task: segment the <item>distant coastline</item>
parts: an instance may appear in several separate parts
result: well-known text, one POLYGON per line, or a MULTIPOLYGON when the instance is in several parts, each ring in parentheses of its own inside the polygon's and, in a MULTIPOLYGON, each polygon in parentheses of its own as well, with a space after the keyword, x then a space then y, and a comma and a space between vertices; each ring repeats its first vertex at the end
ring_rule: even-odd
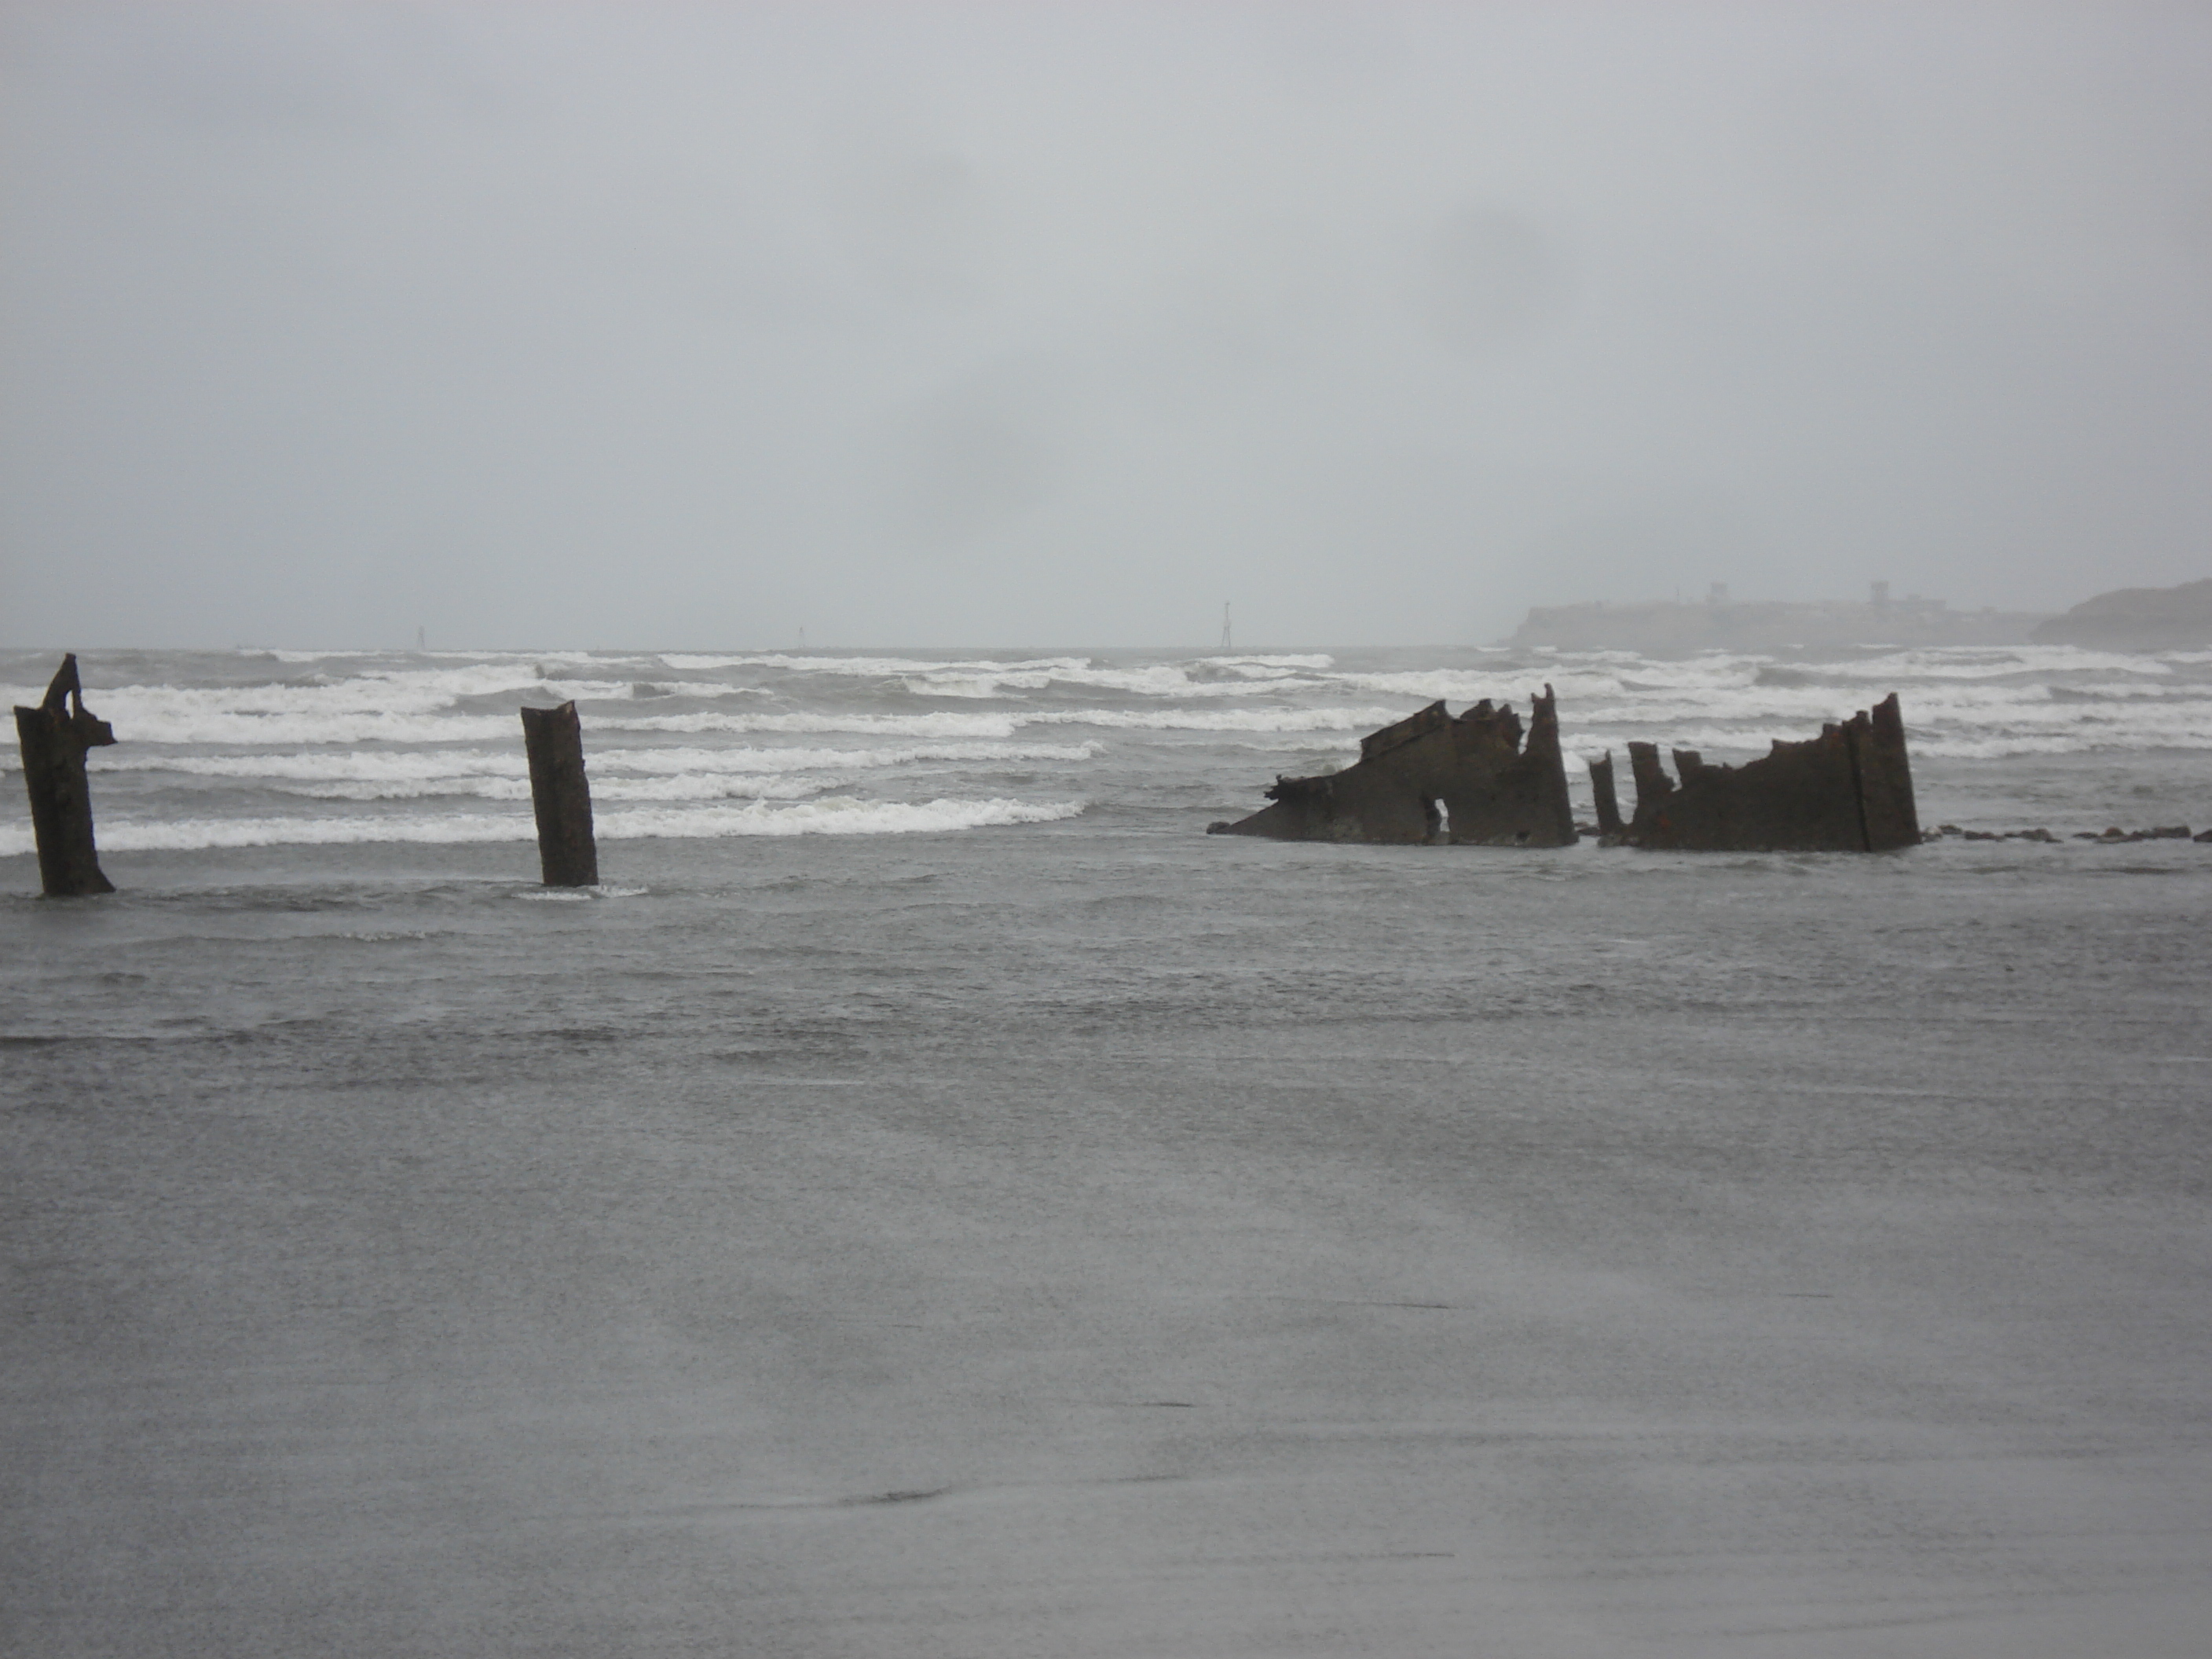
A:
POLYGON ((1942 599, 1891 598, 1886 583, 1877 582, 1865 601, 1733 602, 1723 585, 1715 584, 1703 602, 1593 603, 1532 608, 1510 643, 1522 647, 1627 650, 1659 657, 1715 648, 1759 651, 1886 644, 1908 646, 2025 644, 2049 618, 2048 613, 1954 610, 1942 599))
POLYGON ((2212 578, 2169 587, 2118 589, 2101 593, 2039 625, 2032 633, 2034 641, 2127 650, 2154 650, 2212 647, 2212 578))

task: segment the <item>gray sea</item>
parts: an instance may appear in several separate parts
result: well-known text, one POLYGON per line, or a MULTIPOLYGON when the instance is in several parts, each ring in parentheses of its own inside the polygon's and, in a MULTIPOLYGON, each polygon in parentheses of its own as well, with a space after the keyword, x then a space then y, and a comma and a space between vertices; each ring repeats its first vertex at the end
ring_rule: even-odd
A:
MULTIPOLYGON (((0 830, 0 1234, 8 1272, 0 1471, 0 1650, 36 1656, 754 1655, 834 1659, 1328 1655, 2197 1659, 2212 1613, 2212 844, 2075 841, 2106 827, 2212 826, 2212 656, 1991 649, 1689 659, 1566 653, 83 653, 88 702, 122 739, 91 758, 107 898, 40 901, 19 773, 0 830), (1924 823, 2052 832, 2056 843, 1954 837, 1889 856, 1285 845, 1202 833, 1431 699, 1525 698, 1549 682, 1571 756, 1646 737, 1730 762, 1899 692, 1924 823), (580 703, 605 884, 573 895, 538 888, 517 705, 580 703)), ((0 682, 33 702, 58 654, 8 652, 0 682)))

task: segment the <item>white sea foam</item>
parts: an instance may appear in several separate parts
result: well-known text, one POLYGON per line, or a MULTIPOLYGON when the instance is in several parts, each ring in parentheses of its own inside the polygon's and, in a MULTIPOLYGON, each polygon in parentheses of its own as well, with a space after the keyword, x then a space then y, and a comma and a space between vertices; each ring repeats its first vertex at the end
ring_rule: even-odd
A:
POLYGON ((1340 689, 1419 700, 1424 703, 1443 699, 1456 705, 1485 700, 1510 702, 1525 707, 1532 696, 1542 691, 1542 678, 1502 677, 1491 671, 1441 670, 1366 674, 1348 674, 1333 677, 1331 685, 1340 689))
MULTIPOLYGON (((427 750, 329 750, 285 754, 199 755, 134 752, 125 746, 98 752, 92 763, 98 770, 171 772, 199 776, 310 783, 356 783, 378 787, 448 783, 477 779, 520 780, 527 777, 527 762, 518 744, 512 749, 453 748, 427 750)), ((619 747, 589 746, 587 762, 596 791, 609 774, 637 773, 665 777, 735 776, 818 770, 854 771, 942 763, 962 764, 1086 761, 1103 751, 1100 743, 1075 744, 957 742, 884 748, 619 747)))
POLYGON ((663 654, 659 659, 672 668, 690 672, 739 667, 768 668, 787 672, 876 679, 894 679, 908 674, 1032 672, 1054 669, 1081 669, 1091 659, 1073 657, 1004 659, 930 659, 900 657, 817 656, 775 653, 724 657, 708 657, 663 654))
POLYGON ((593 899, 612 899, 642 896, 650 894, 650 887, 601 883, 594 885, 578 888, 566 887, 540 887, 519 890, 511 896, 518 900, 587 902, 593 899))
MULTIPOLYGON (((617 695, 626 701, 658 701, 666 698, 714 699, 726 697, 773 697, 769 688, 692 679, 677 679, 663 677, 657 679, 642 679, 629 682, 617 695)), ((581 699, 586 694, 562 691, 562 699, 574 696, 581 699)))
POLYGON ((1127 730, 1302 732, 1366 729, 1403 718, 1411 709, 1342 707, 1304 709, 1176 708, 1158 710, 1066 710, 1033 713, 1016 717, 1024 725, 1073 725, 1127 730))
POLYGON ((483 743, 520 742, 520 722, 514 717, 419 711, 375 713, 325 712, 312 710, 264 713, 211 708, 166 709, 150 706, 134 708, 111 704, 104 693, 94 710, 113 725, 120 742, 228 747, 252 745, 292 746, 380 743, 413 744, 446 741, 483 743))
POLYGON ((863 835, 930 833, 972 828, 1039 823, 1075 817, 1085 809, 1085 801, 1032 802, 1003 797, 973 801, 943 799, 915 803, 878 801, 848 797, 830 797, 787 806, 757 805, 665 811, 643 810, 606 813, 600 834, 616 839, 659 836, 782 836, 816 834, 863 835))
POLYGON ((1256 655, 1231 653, 1200 659, 1203 662, 1234 668, 1244 665, 1271 669, 1303 669, 1323 671, 1334 668, 1335 659, 1326 653, 1256 655))
POLYGON ((1929 677, 1948 679, 1971 679, 2034 673, 2045 675, 2116 671, 2148 675, 2171 674, 2170 663, 2152 655, 2096 652, 2070 646, 2021 646, 2017 647, 1903 650, 1887 655, 1844 662, 1819 664, 1814 672, 1839 678, 1888 681, 1929 677))
MULTIPOLYGON (((763 775, 708 773, 660 777, 595 777, 589 785, 594 801, 699 801, 735 799, 801 799, 835 786, 830 781, 793 773, 763 775)), ((532 799, 532 786, 526 778, 490 777, 447 777, 380 781, 337 780, 323 782, 279 782, 268 786, 276 793, 312 799, 360 801, 469 798, 501 801, 526 801, 532 799)))
MULTIPOLYGON (((110 706, 104 693, 96 708, 127 742, 213 747, 342 745, 382 743, 404 746, 447 742, 520 745, 520 727, 514 714, 489 715, 427 709, 380 713, 310 710, 275 711, 110 706)), ((610 710, 587 712, 583 719, 588 750, 595 734, 611 732, 848 734, 897 738, 1006 739, 1014 736, 1022 719, 1012 714, 918 714, 810 713, 744 714, 712 711, 671 714, 628 714, 610 710)), ((651 702, 625 705, 647 709, 651 702)))
MULTIPOLYGON (((2102 744, 2118 748, 2203 746, 2212 734, 2212 688, 2176 686, 2166 696, 2148 688, 2087 689, 1968 681, 1961 683, 1926 683, 1900 688, 1900 703, 1909 736, 1914 742, 2002 739, 2012 746, 2001 752, 2067 752, 2102 744)), ((1635 736, 1675 735, 1692 725, 1734 727, 1738 742, 1769 736, 1805 736, 1868 705, 1873 699, 1820 685, 1764 685, 1622 694, 1565 703, 1565 723, 1577 729, 1632 729, 1635 736)))
POLYGON ((989 671, 970 665, 900 677, 901 685, 915 695, 969 697, 1003 697, 1011 694, 1045 690, 1057 685, 1137 696, 1222 698, 1272 695, 1299 678, 1288 668, 1240 663, 1237 664, 1160 664, 1126 669, 1086 665, 1060 665, 989 671))
POLYGON ((1006 714, 956 714, 947 712, 878 714, 827 712, 766 714, 738 714, 706 711, 685 714, 595 720, 593 729, 697 734, 724 732, 737 734, 847 734, 902 738, 963 738, 1003 740, 1013 737, 1022 721, 1019 716, 1006 714))
POLYGON ((975 699, 1004 699, 1030 692, 1050 690, 1055 684, 1133 696, 1224 698, 1261 696, 1280 692, 1279 682, 1263 678, 1208 681, 1182 677, 1020 674, 991 678, 910 677, 900 682, 903 689, 915 696, 975 699))
POLYGON ((1082 657, 935 659, 899 657, 826 656, 768 653, 731 657, 663 655, 661 661, 683 672, 747 668, 893 682, 915 696, 975 699, 1005 698, 1061 686, 1115 691, 1133 696, 1226 696, 1250 695, 1302 674, 1329 669, 1333 659, 1326 656, 1224 656, 1124 666, 1082 657))
POLYGON ((408 781, 474 777, 527 777, 527 763, 518 741, 514 750, 453 749, 436 750, 328 750, 286 753, 265 752, 225 755, 198 755, 143 750, 130 744, 95 752, 90 763, 97 770, 120 772, 169 772, 203 777, 298 781, 408 781))
MULTIPOLYGON (((2203 725, 2146 727, 2131 722, 2097 722, 2065 729, 1967 729, 1914 723, 1907 719, 1907 750, 1913 755, 1971 759, 2205 747, 2203 725)), ((1563 743, 1571 750, 1595 753, 1608 748, 1620 752, 1629 740, 1657 741, 1662 749, 1681 747, 1726 760, 1733 754, 1763 754, 1774 741, 1795 742, 1815 736, 1824 721, 1773 721, 1731 726, 1689 723, 1607 723, 1593 720, 1563 724, 1563 743)))
POLYGON ((891 768, 932 763, 969 764, 1047 762, 1073 763, 1094 759, 1103 751, 1103 744, 1093 740, 1073 744, 1027 744, 982 741, 915 744, 890 748, 735 748, 720 751, 694 748, 611 750, 592 755, 592 764, 649 772, 687 772, 727 768, 756 770, 891 768))
MULTIPOLYGON (((651 706, 659 696, 637 695, 637 680, 544 678, 532 664, 493 663, 421 670, 377 671, 339 678, 319 677, 240 685, 192 686, 133 684, 98 690, 88 700, 128 741, 216 745, 512 739, 520 728, 517 714, 461 709, 463 700, 498 696, 525 700, 651 706)), ((763 695, 758 687, 683 682, 665 688, 670 696, 720 698, 763 695)), ((15 700, 35 702, 42 693, 25 688, 15 700)), ((593 711, 586 714, 586 726, 611 724, 593 711)))
MULTIPOLYGON (((765 666, 796 672, 885 677, 918 672, 973 670, 988 672, 1058 668, 1079 670, 1093 666, 1099 659, 1085 656, 936 658, 806 654, 781 652, 712 654, 660 653, 657 660, 679 671, 699 672, 743 666, 765 666)), ((1194 659, 1194 662, 1224 667, 1325 670, 1334 666, 1334 658, 1324 653, 1290 654, 1243 653, 1231 652, 1194 659)))
MULTIPOLYGON (((722 663, 720 666, 763 668, 890 682, 915 696, 970 699, 996 699, 1047 690, 1055 686, 1116 692, 1136 696, 1233 696, 1261 694, 1294 675, 1296 665, 1231 659, 1119 667, 1080 658, 938 661, 899 658, 805 658, 777 655, 722 663)), ((692 666, 692 659, 671 660, 672 666, 692 666)))
POLYGON ((1955 758, 1990 759, 2043 755, 2088 754, 2105 752, 2136 752, 2205 747, 2205 727, 2200 724, 2187 734, 2151 732, 2112 728, 2066 735, 1999 733, 1984 737, 1927 735, 1908 740, 1912 753, 1955 758))
MULTIPOLYGON (((1909 723, 1947 741, 2074 747, 2094 736, 2098 717, 2052 716, 2050 704, 2096 700, 2174 704, 2172 719, 2149 709, 2112 734, 2119 746, 2199 742, 2212 695, 2199 679, 2172 678, 2191 653, 2153 657, 2050 646, 1898 651, 1841 663, 1781 663, 1766 655, 1716 652, 1683 659, 1649 660, 1622 653, 1553 653, 1540 669, 1502 673, 1477 668, 1340 672, 1327 655, 1222 655, 1123 665, 1085 657, 1006 658, 832 657, 786 653, 638 656, 550 653, 419 658, 364 666, 351 653, 279 653, 319 672, 247 685, 132 684, 98 690, 94 704, 130 743, 222 748, 333 745, 372 757, 379 745, 513 744, 516 726, 508 712, 483 710, 474 698, 574 696, 585 701, 586 732, 786 736, 811 734, 1004 741, 1030 724, 1083 724, 1126 730, 1297 731, 1385 722, 1440 696, 1462 708, 1484 696, 1522 703, 1542 676, 1553 680, 1569 719, 1583 724, 1793 726, 1839 717, 1884 684, 1904 692, 1909 723), (1038 692, 1099 692, 1167 703, 1158 709, 1037 708, 898 713, 889 708, 667 709, 635 678, 606 678, 617 667, 650 675, 664 665, 690 672, 741 666, 776 673, 877 679, 893 693, 1026 702, 1038 692), (1347 691, 1394 705, 1346 714, 1304 704, 1339 702, 1347 691), (1216 712, 1205 704, 1257 700, 1269 706, 1216 712)), ((679 700, 765 696, 767 689, 725 678, 672 682, 665 689, 679 700)), ((28 702, 38 687, 8 688, 28 702)))

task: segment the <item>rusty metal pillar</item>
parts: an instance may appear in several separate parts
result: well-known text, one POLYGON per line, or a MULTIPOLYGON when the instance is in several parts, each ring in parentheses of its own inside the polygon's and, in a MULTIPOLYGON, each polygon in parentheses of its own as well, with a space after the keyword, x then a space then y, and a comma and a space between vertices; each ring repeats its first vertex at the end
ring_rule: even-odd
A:
POLYGON ((599 881, 589 788, 584 765, 580 720, 573 700, 552 709, 521 708, 541 859, 542 881, 547 886, 592 886, 599 881))
POLYGON ((1625 826, 1620 814, 1611 752, 1607 750, 1600 758, 1588 762, 1594 797, 1596 821, 1601 838, 1617 839, 1624 833, 1625 826))
POLYGON ((84 708, 76 656, 70 653, 51 684, 39 708, 14 708, 25 779, 30 801, 43 890, 47 896, 71 896, 106 893, 115 890, 98 866, 85 758, 88 749, 116 742, 111 726, 84 708))

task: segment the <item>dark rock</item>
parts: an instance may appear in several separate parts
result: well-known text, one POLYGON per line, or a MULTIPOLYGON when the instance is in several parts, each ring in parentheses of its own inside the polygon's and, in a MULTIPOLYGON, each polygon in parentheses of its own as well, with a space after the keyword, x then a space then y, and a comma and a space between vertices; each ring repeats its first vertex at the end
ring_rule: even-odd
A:
POLYGON ((1970 830, 1963 832, 1963 839, 1977 841, 1993 841, 2004 838, 1993 832, 1970 830))
POLYGON ((1549 687, 1532 702, 1525 747, 1520 720, 1509 705, 1494 708, 1486 698, 1455 720, 1441 701, 1362 739, 1360 760, 1340 772, 1303 778, 1281 777, 1265 793, 1274 804, 1238 822, 1210 826, 1209 833, 1323 841, 1550 847, 1571 844, 1577 839, 1566 790, 1553 696, 1549 687))
POLYGON ((550 709, 525 707, 520 709, 531 775, 533 805, 540 846, 542 883, 549 886, 592 886, 599 882, 591 804, 580 739, 580 722, 573 700, 550 709))
POLYGON ((1644 848, 1700 850, 1881 851, 1917 845, 1921 839, 1898 699, 1894 693, 1876 706, 1800 743, 1775 742, 1768 756, 1737 767, 1708 765, 1695 750, 1674 750, 1680 785, 1667 778, 1653 744, 1632 742, 1628 750, 1638 792, 1636 811, 1624 839, 1644 848))
POLYGON ((2190 839, 2191 833, 2187 825, 2179 825, 2154 828, 2146 832, 2148 839, 2190 839))
POLYGON ((43 892, 49 896, 76 896, 114 891, 97 863, 85 758, 88 749, 116 742, 110 724, 94 716, 84 706, 76 657, 70 653, 64 659, 38 708, 15 708, 25 781, 30 799, 43 892))

